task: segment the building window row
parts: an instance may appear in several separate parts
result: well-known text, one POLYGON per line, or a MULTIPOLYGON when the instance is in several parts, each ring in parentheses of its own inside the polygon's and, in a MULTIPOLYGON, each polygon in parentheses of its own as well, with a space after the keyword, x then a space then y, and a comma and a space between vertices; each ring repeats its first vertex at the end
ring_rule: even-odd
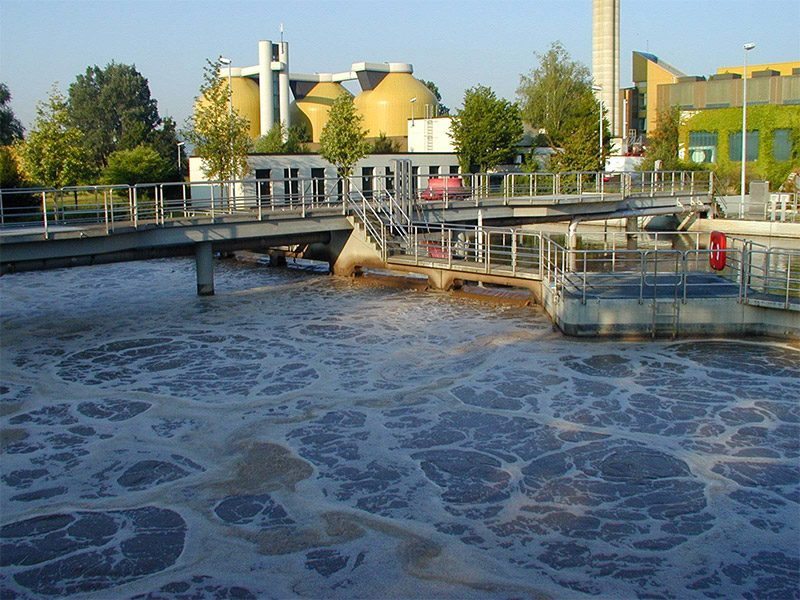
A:
MULTIPOLYGON (((699 163, 717 163, 718 134, 714 132, 692 131, 689 134, 689 158, 693 161, 699 163)), ((773 131, 772 150, 773 159, 780 162, 791 160, 792 145, 791 129, 778 129, 773 131)), ((742 155, 742 132, 737 132, 728 134, 728 160, 732 162, 740 162, 742 155)), ((747 131, 746 161, 750 162, 758 160, 760 138, 758 130, 747 131)))

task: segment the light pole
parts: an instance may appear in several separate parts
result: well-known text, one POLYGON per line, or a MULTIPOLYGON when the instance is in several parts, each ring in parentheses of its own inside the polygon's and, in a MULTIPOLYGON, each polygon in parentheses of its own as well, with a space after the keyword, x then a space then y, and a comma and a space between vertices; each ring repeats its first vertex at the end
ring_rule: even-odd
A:
POLYGON ((219 63, 228 67, 229 100, 229 115, 233 116, 232 115, 232 92, 231 69, 231 60, 227 58, 221 56, 217 59, 219 63))
POLYGON ((177 142, 177 161, 178 171, 179 177, 182 173, 181 154, 181 147, 185 145, 185 142, 177 142))
POLYGON ((747 53, 755 47, 755 43, 746 43, 744 46, 743 87, 743 99, 742 142, 741 173, 740 219, 744 217, 744 210, 746 163, 746 135, 747 131, 746 126, 747 98, 747 53))
POLYGON ((229 189, 229 197, 233 196, 233 181, 235 174, 234 166, 233 149, 232 120, 232 91, 231 68, 231 59, 220 56, 218 59, 219 63, 228 67, 228 77, 229 91, 228 95, 229 113, 229 121, 228 126, 231 149, 231 160, 229 177, 231 181, 229 189))
POLYGON ((411 104, 412 128, 414 124, 414 104, 417 100, 417 97, 413 97, 409 100, 411 104))
POLYGON ((601 170, 605 172, 605 164, 603 158, 603 103, 602 99, 599 94, 599 93, 603 91, 602 87, 597 85, 593 85, 592 88, 593 91, 598 92, 599 112, 599 142, 601 170))

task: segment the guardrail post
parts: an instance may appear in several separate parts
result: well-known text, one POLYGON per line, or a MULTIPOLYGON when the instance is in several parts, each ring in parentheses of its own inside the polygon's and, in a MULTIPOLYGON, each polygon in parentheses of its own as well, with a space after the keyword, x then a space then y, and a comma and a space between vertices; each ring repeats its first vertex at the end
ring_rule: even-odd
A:
POLYGON ((0 226, 4 225, 4 204, 3 199, 2 190, 0 190, 0 226))
POLYGON ((486 261, 485 272, 488 274, 490 271, 491 257, 490 259, 491 249, 491 233, 489 230, 486 234, 486 251, 485 255, 486 257, 486 261))
POLYGON ((133 196, 132 194, 133 202, 133 214, 134 228, 138 228, 138 201, 137 188, 133 186, 133 196))
POLYGON ((106 234, 109 234, 109 217, 108 212, 107 191, 108 191, 109 195, 113 194, 113 187, 110 190, 103 190, 104 220, 105 226, 105 230, 106 234))
POLYGON ((44 235, 44 239, 49 239, 48 224, 46 203, 46 191, 42 191, 42 203, 43 217, 44 235))
POLYGON ((513 237, 511 239, 512 245, 511 251, 512 255, 512 274, 516 275, 517 261, 517 232, 512 230, 511 236, 513 237))

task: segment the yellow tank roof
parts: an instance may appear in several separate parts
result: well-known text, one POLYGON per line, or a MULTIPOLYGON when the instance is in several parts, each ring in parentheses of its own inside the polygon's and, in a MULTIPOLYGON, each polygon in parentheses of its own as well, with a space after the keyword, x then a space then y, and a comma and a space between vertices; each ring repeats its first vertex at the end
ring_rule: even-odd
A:
MULTIPOLYGON (((232 100, 232 107, 239 115, 249 120, 249 132, 252 137, 256 138, 260 136, 260 122, 259 91, 258 84, 248 78, 238 77, 231 78, 232 100)), ((206 100, 202 97, 197 100, 196 106, 201 104, 206 100)))
POLYGON ((343 93, 350 94, 341 84, 334 82, 319 82, 302 98, 292 103, 291 124, 306 124, 312 137, 312 142, 318 142, 323 128, 328 119, 328 112, 335 99, 343 93))
POLYGON ((425 105, 438 105, 434 94, 425 85, 408 73, 388 73, 373 90, 360 92, 354 99, 355 108, 364 118, 363 124, 369 137, 378 137, 382 132, 391 137, 408 135, 407 121, 413 117, 422 119, 425 115, 425 105), (411 102, 412 98, 416 98, 415 102, 411 102))

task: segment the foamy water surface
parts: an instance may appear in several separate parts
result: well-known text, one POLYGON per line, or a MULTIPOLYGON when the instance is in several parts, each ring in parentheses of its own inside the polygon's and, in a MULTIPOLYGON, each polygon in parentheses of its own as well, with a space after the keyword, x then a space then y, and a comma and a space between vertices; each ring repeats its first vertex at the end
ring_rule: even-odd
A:
POLYGON ((263 598, 800 598, 800 350, 789 343, 753 341, 603 342, 570 340, 555 332, 539 308, 498 307, 435 293, 369 286, 312 272, 221 262, 215 269, 217 296, 196 298, 193 260, 172 259, 3 276, 0 280, 2 476, 0 552, 2 598, 242 599, 263 598))

